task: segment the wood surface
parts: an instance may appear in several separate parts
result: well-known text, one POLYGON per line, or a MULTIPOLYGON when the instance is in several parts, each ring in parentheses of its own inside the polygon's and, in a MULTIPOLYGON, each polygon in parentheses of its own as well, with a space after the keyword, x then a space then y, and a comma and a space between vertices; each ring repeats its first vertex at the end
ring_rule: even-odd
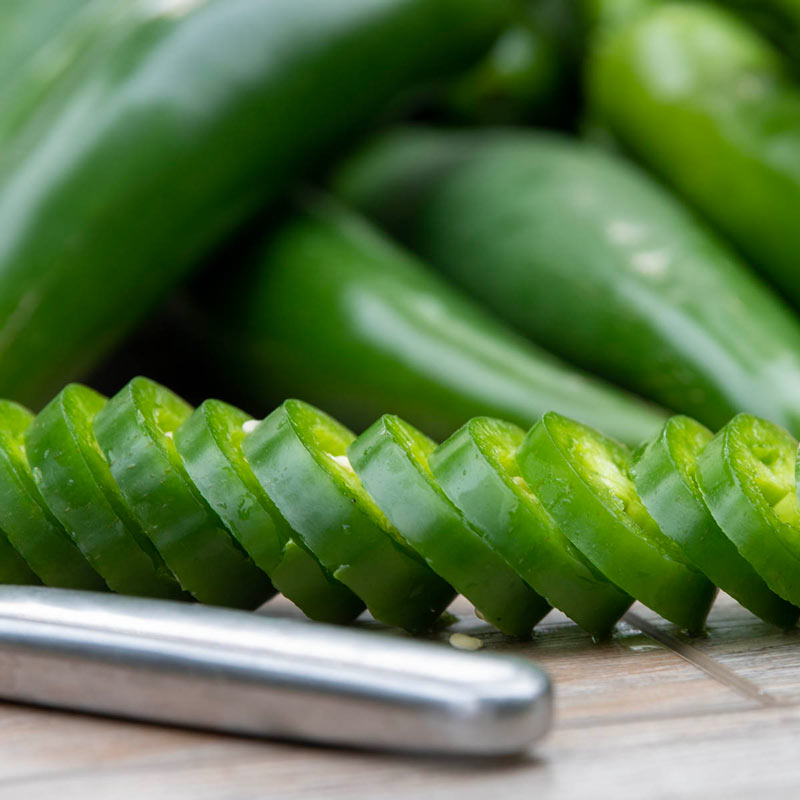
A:
MULTIPOLYGON (((0 704, 0 800, 95 798, 190 798, 194 800, 278 798, 282 800, 408 798, 505 800, 509 798, 615 798, 800 798, 800 633, 782 633, 763 624, 723 595, 712 610, 706 637, 689 639, 639 604, 628 614, 612 641, 597 645, 555 611, 545 620, 532 642, 509 641, 476 618, 466 604, 457 600, 458 624, 437 636, 445 643, 453 629, 480 637, 485 649, 531 657, 548 668, 555 682, 557 707, 556 725, 551 736, 522 758, 499 761, 423 759, 250 740, 0 704)), ((292 615, 293 610, 279 601, 266 607, 267 614, 292 615)))

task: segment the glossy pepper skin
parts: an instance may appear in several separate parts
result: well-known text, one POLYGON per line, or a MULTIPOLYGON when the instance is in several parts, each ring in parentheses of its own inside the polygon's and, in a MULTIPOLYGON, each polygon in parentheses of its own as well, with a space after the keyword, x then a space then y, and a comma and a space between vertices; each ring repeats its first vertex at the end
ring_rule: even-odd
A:
POLYGON ((36 418, 20 405, 0 400, 0 582, 63 584, 64 550, 53 544, 53 527, 41 527, 42 514, 59 513, 110 589, 163 597, 163 590, 124 574, 139 546, 139 559, 148 555, 198 601, 254 609, 278 588, 314 620, 351 622, 366 605, 375 619, 416 633, 430 628, 460 589, 500 631, 528 637, 550 601, 596 638, 607 637, 634 597, 689 632, 700 631, 716 591, 706 570, 746 606, 768 622, 793 628, 799 610, 786 600, 800 598, 800 502, 797 493, 797 439, 766 420, 740 413, 715 436, 687 416, 669 420, 660 434, 634 453, 603 434, 549 411, 528 432, 500 420, 474 418, 439 446, 397 416, 385 415, 358 437, 326 413, 300 400, 286 400, 260 423, 245 412, 210 399, 194 410, 165 387, 137 376, 108 401, 85 387, 68 386, 36 418), (122 549, 116 525, 96 524, 62 504, 101 491, 135 538, 122 549), (40 512, 30 515, 31 502, 13 502, 27 482, 40 512), (92 453, 93 470, 73 458, 63 459, 78 444, 77 455, 92 453), (75 423, 71 444, 61 424, 51 425, 56 416, 75 423))
POLYGON ((303 0, 108 0, 90 3, 48 43, 45 59, 34 59, 0 116, 0 394, 36 405, 60 383, 87 368, 164 297, 194 263, 328 149, 359 128, 407 86, 458 65, 486 47, 505 19, 504 5, 493 0, 303 0))
POLYGON ((306 210, 268 237, 239 283, 227 297, 213 293, 213 306, 226 312, 218 331, 224 369, 264 408, 279 394, 300 396, 331 411, 355 429, 370 423, 383 409, 401 415, 433 437, 443 438, 475 414, 491 414, 528 426, 549 407, 558 408, 634 444, 654 433, 663 421, 662 412, 625 393, 572 370, 513 333, 469 301, 356 214, 322 200, 307 204, 306 210))
POLYGON ((0 7, 0 93, 4 92, 4 87, 15 82, 21 71, 32 61, 43 57, 42 52, 46 47, 51 37, 66 25, 85 7, 99 0, 59 0, 55 2, 48 0, 4 0, 0 7))
POLYGON ((800 305, 800 284, 797 280, 797 254, 800 249, 800 232, 796 212, 800 199, 800 89, 792 80, 776 49, 734 15, 720 8, 690 3, 666 3, 599 38, 586 70, 592 115, 626 148, 672 186, 724 233, 795 306, 800 305))
POLYGON ((736 255, 675 198, 638 168, 589 146, 558 137, 505 131, 462 133, 404 128, 376 141, 342 169, 334 185, 345 198, 394 233, 451 280, 534 341, 572 363, 718 428, 739 410, 750 410, 795 430, 800 430, 800 325, 778 297, 759 281, 736 255))
POLYGON ((729 8, 740 14, 745 20, 782 49, 792 61, 792 65, 796 70, 800 70, 800 2, 796 0, 715 0, 719 4, 729 8))
POLYGON ((582 28, 583 17, 579 0, 526 0, 519 4, 512 24, 504 31, 483 58, 454 81, 445 98, 444 116, 456 122, 466 124, 528 124, 563 125, 572 123, 576 110, 580 80, 580 67, 584 40, 582 28))

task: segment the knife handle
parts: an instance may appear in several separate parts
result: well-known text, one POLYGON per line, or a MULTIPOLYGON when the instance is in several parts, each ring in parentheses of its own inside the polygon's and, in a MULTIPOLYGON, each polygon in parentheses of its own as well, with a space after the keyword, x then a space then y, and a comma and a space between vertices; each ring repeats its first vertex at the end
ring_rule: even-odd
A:
POLYGON ((447 754, 498 756, 522 752, 550 728, 553 695, 547 674, 528 661, 507 656, 460 652, 439 644, 399 636, 268 617, 257 614, 175 602, 40 587, 0 586, 0 697, 13 701, 242 734, 364 748, 447 754))

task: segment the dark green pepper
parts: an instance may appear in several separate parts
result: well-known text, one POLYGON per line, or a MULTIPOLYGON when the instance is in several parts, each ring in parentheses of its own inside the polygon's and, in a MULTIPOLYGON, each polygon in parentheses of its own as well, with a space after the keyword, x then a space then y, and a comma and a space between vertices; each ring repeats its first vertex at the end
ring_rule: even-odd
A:
MULTIPOLYGON (((789 74, 777 50, 734 15, 718 7, 692 3, 666 3, 599 38, 587 68, 589 98, 595 120, 607 128, 619 143, 675 188, 726 235, 791 302, 800 307, 800 283, 797 279, 796 254, 800 249, 800 232, 795 213, 800 201, 800 90, 789 74)), ((781 381, 779 371, 774 378, 765 379, 765 387, 781 381)))
POLYGON ((105 0, 80 7, 79 18, 49 39, 43 58, 32 58, 4 99, 0 121, 0 394, 38 405, 58 385, 93 365, 129 329, 160 302, 198 260, 326 152, 364 124, 406 87, 463 63, 487 46, 506 18, 506 4, 488 0, 349 0, 345 3, 320 0, 187 0, 179 3, 154 0, 105 0))
POLYGON ((331 411, 354 427, 366 425, 385 408, 400 414, 433 436, 443 438, 475 414, 493 414, 527 426, 548 408, 555 408, 634 444, 654 433, 663 422, 662 412, 618 390, 577 373, 515 335, 456 292, 360 218, 329 203, 317 203, 269 237, 230 294, 212 291, 209 302, 225 313, 216 335, 224 368, 230 371, 231 381, 246 388, 262 407, 282 395, 298 395, 331 411))
POLYGON ((538 343, 575 364, 718 428, 739 410, 752 411, 800 432, 800 325, 783 303, 752 275, 746 265, 680 203, 639 169, 586 145, 557 137, 511 132, 452 133, 411 128, 380 138, 343 168, 335 182, 340 193, 401 238, 447 276, 538 343))

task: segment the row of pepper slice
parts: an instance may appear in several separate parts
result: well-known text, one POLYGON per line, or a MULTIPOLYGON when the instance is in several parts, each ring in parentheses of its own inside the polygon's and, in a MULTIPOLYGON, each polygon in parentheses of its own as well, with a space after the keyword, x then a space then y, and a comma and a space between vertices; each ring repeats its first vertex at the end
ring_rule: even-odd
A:
POLYGON ((0 581, 102 590, 255 609, 278 590, 315 620, 348 623, 367 608, 377 620, 417 633, 432 625, 458 592, 472 602, 481 616, 507 634, 525 636, 555 606, 597 639, 608 635, 635 598, 683 629, 701 631, 719 586, 768 623, 787 628, 796 625, 800 601, 800 512, 795 479, 797 442, 780 426, 740 413, 715 435, 689 417, 671 417, 657 436, 633 452, 591 428, 555 413, 547 413, 527 432, 507 421, 474 417, 439 446, 398 416, 384 415, 359 436, 307 403, 289 399, 261 422, 221 400, 208 400, 195 409, 162 385, 137 376, 110 400, 80 384, 68 385, 36 416, 14 402, 0 401, 0 581))

